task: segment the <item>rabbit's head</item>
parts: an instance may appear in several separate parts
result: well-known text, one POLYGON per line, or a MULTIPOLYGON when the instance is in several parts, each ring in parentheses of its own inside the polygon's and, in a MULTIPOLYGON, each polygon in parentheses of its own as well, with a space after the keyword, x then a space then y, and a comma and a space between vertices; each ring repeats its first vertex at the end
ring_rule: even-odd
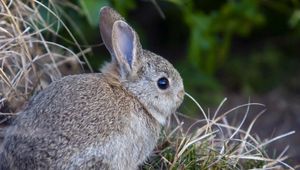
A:
POLYGON ((137 34, 126 22, 119 14, 109 7, 105 7, 101 9, 100 16, 100 30, 103 41, 106 47, 109 51, 112 57, 112 61, 104 66, 102 69, 103 74, 113 83, 118 84, 135 96, 149 113, 163 125, 168 116, 176 110, 183 101, 184 93, 182 78, 176 69, 164 58, 142 48, 137 34))

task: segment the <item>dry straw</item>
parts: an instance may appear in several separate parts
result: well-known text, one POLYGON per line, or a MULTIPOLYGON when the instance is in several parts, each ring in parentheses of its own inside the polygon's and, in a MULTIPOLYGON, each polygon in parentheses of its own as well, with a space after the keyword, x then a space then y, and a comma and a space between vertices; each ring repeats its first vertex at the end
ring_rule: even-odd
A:
MULTIPOLYGON (((58 1, 48 1, 47 5, 35 0, 0 0, 0 88, 0 115, 13 115, 17 113, 34 93, 46 87, 50 82, 67 74, 73 74, 78 72, 78 70, 82 70, 82 63, 78 58, 82 56, 85 57, 84 53, 90 50, 87 49, 83 51, 71 32, 62 21, 58 11, 63 11, 58 1), (68 41, 76 45, 80 54, 76 54, 71 50, 56 42, 59 38, 67 40, 58 34, 58 29, 65 29, 69 37, 68 41), (65 67, 67 63, 72 66, 73 70, 65 67)), ((66 1, 65 5, 71 4, 66 1)))
POLYGON ((237 106, 222 113, 220 111, 227 98, 224 99, 214 113, 212 119, 206 115, 208 115, 196 100, 190 95, 186 93, 186 97, 191 99, 198 106, 199 110, 203 115, 204 119, 193 119, 193 122, 190 127, 186 130, 182 126, 183 124, 178 117, 178 115, 185 116, 179 113, 172 115, 176 126, 174 128, 174 123, 170 123, 171 119, 163 132, 159 143, 153 155, 143 167, 143 169, 167 169, 171 170, 176 169, 195 169, 208 170, 231 169, 285 169, 296 169, 284 162, 289 157, 285 156, 288 149, 287 147, 278 155, 274 158, 270 157, 266 151, 266 147, 271 143, 286 137, 295 133, 294 131, 288 132, 279 136, 263 141, 257 136, 252 135, 251 132, 256 120, 265 112, 264 105, 257 103, 253 103, 249 102, 245 104, 237 106), (249 113, 251 107, 263 107, 262 111, 254 118, 246 130, 241 129, 249 113), (246 110, 244 116, 239 125, 235 126, 228 124, 227 118, 229 114, 240 113, 242 109, 246 110))

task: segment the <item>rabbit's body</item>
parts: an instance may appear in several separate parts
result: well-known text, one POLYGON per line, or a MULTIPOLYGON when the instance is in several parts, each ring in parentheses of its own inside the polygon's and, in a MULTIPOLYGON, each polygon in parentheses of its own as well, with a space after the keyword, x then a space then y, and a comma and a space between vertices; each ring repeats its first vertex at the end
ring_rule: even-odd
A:
POLYGON ((182 80, 176 69, 165 59, 149 51, 142 49, 137 34, 124 20, 121 16, 109 7, 103 7, 100 14, 100 23, 101 35, 105 45, 112 55, 112 61, 104 66, 99 74, 85 74, 65 77, 55 82, 32 98, 25 110, 18 115, 7 131, 0 153, 0 170, 13 169, 86 169, 131 170, 136 169, 147 157, 154 148, 160 132, 161 126, 169 115, 175 112, 183 100, 184 93, 182 80))
POLYGON ((14 167, 23 167, 26 169, 35 169, 35 167, 41 167, 55 169, 75 167, 83 167, 94 166, 98 160, 98 166, 107 166, 113 169, 133 169, 144 160, 146 155, 149 155, 154 147, 159 134, 160 125, 143 107, 135 98, 119 86, 115 86, 108 83, 106 78, 101 74, 83 74, 85 75, 68 76, 58 81, 53 83, 47 88, 36 96, 29 104, 26 110, 16 119, 14 124, 8 131, 9 135, 6 139, 4 145, 4 154, 11 155, 18 155, 17 157, 6 156, 7 165, 11 164, 10 169, 14 169, 14 167), (133 143, 129 141, 137 141, 133 143), (114 164, 110 164, 113 160, 114 164))

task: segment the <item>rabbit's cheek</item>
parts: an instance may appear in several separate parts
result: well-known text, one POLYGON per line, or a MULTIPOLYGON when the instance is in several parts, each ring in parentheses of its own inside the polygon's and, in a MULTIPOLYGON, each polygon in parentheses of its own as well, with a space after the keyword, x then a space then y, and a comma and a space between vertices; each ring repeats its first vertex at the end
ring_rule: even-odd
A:
POLYGON ((182 90, 177 94, 176 99, 176 103, 177 107, 179 107, 183 101, 185 92, 183 91, 185 90, 182 90))
POLYGON ((184 90, 180 90, 178 94, 177 93, 177 97, 180 99, 178 100, 183 100, 185 94, 184 90))

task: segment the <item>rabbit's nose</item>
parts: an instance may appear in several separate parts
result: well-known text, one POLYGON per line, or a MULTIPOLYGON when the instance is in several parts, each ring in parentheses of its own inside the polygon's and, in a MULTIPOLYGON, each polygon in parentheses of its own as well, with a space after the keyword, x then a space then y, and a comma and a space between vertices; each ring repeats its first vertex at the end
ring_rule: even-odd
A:
POLYGON ((177 97, 181 100, 184 98, 185 92, 184 90, 180 90, 177 95, 177 97))

